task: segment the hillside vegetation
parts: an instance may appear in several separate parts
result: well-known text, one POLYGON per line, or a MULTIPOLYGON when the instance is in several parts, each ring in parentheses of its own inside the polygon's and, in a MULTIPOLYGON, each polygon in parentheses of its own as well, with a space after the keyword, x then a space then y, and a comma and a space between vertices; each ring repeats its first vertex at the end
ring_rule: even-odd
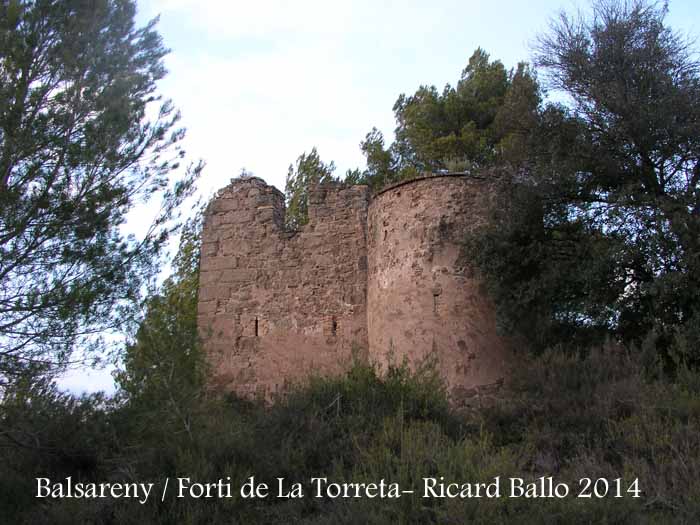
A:
POLYGON ((357 364, 344 378, 313 380, 309 386, 294 391, 272 407, 235 398, 199 400, 188 404, 186 426, 164 398, 162 409, 173 413, 154 422, 152 408, 134 403, 121 404, 96 396, 75 399, 41 384, 14 391, 4 402, 2 429, 14 428, 9 436, 25 446, 3 446, 0 512, 9 523, 355 523, 696 523, 700 510, 700 378, 684 370, 675 381, 646 380, 633 358, 617 349, 602 349, 583 357, 551 351, 519 368, 507 397, 496 405, 460 413, 451 410, 434 374, 428 369, 415 374, 397 366, 381 379, 371 367, 357 364), (528 481, 549 475, 578 492, 580 478, 622 478, 623 498, 551 498, 445 499, 421 497, 423 477, 441 477, 450 482, 492 482, 494 478, 521 477, 528 481), (34 476, 55 480, 157 482, 158 492, 143 505, 134 500, 36 500, 34 476), (333 482, 376 483, 383 479, 417 491, 397 499, 316 497, 311 477, 324 477, 333 482), (193 482, 210 483, 229 478, 232 498, 176 498, 173 491, 161 503, 159 491, 165 478, 187 477, 193 482), (241 499, 238 490, 250 476, 275 488, 279 477, 304 484, 304 499, 241 499), (641 497, 626 491, 636 478, 641 497))

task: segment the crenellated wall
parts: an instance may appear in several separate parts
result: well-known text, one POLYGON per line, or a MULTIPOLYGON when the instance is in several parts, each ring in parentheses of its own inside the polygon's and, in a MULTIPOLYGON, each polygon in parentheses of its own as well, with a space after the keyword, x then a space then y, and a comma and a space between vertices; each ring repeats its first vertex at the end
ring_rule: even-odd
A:
POLYGON ((485 293, 462 246, 465 233, 485 219, 493 195, 492 186, 479 177, 439 175, 405 182, 387 189, 370 199, 367 187, 324 184, 311 191, 309 201, 309 223, 297 232, 284 231, 284 194, 255 177, 236 178, 213 199, 205 216, 200 277, 199 328, 212 369, 211 386, 243 395, 269 397, 289 382, 302 380, 314 371, 326 374, 341 373, 356 355, 385 366, 392 360, 399 363, 405 358, 413 365, 426 359, 435 360, 453 398, 458 401, 502 380, 510 357, 507 341, 497 334, 493 305, 485 293))
POLYGON ((367 350, 366 305, 367 268, 366 227, 368 192, 366 186, 325 185, 310 193, 309 222, 300 232, 287 232, 284 228, 284 195, 259 178, 237 178, 212 201, 205 217, 200 274, 199 327, 213 372, 212 385, 227 390, 234 390, 240 394, 268 397, 289 381, 300 380, 314 370, 326 373, 340 372, 346 367, 354 351, 362 352, 367 350))

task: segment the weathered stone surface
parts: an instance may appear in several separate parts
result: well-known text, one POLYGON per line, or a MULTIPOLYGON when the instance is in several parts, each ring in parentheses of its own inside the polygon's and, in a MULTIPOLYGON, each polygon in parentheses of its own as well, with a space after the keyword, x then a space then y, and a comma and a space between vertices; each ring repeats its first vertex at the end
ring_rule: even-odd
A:
POLYGON ((358 259, 367 257, 366 230, 368 192, 366 187, 347 187, 338 184, 326 185, 311 193, 310 222, 299 232, 284 231, 284 197, 279 191, 256 178, 235 179, 219 193, 207 210, 203 235, 207 240, 207 250, 202 251, 199 320, 200 331, 213 371, 212 384, 245 395, 264 395, 268 397, 289 382, 302 380, 313 371, 324 373, 341 372, 349 365, 354 348, 367 348, 366 305, 367 268, 357 264, 358 259), (336 210, 348 210, 339 215, 336 210))
POLYGON ((207 243, 202 252, 199 315, 199 328, 212 369, 212 386, 244 395, 269 397, 292 382, 302 381, 312 373, 332 374, 342 372, 357 355, 386 366, 392 359, 399 363, 405 356, 411 364, 434 358, 454 398, 466 397, 477 388, 502 381, 509 354, 507 342, 497 335, 494 310, 460 247, 465 231, 484 220, 490 197, 489 185, 477 178, 448 176, 419 179, 385 190, 370 201, 367 186, 322 185, 309 193, 309 223, 298 232, 284 231, 284 195, 257 177, 235 179, 217 195, 206 212, 203 236, 207 243))
POLYGON ((474 275, 468 277, 460 266, 464 264, 462 245, 467 232, 486 216, 493 193, 491 186, 479 178, 446 176, 425 178, 394 187, 377 195, 369 206, 368 229, 368 331, 370 354, 380 364, 386 366, 392 361, 399 363, 405 358, 412 364, 434 359, 453 396, 458 397, 480 385, 491 384, 502 379, 509 354, 506 342, 497 334, 494 308, 474 275))

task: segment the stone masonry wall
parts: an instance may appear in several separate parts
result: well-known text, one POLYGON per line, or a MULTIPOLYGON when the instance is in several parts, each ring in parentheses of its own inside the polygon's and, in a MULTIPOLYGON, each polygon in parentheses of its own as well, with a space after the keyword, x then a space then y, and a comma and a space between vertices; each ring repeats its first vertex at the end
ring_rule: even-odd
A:
POLYGON ((354 351, 367 351, 366 295, 367 275, 366 224, 368 191, 365 186, 322 185, 310 194, 309 221, 300 232, 286 232, 284 226, 284 195, 256 177, 234 179, 212 202, 205 215, 200 273, 199 329, 212 370, 211 385, 218 389, 235 391, 242 395, 268 398, 287 383, 302 380, 314 371, 326 374, 342 372, 348 365, 354 351))
POLYGON ((370 201, 367 186, 322 185, 311 192, 309 200, 309 222, 300 232, 287 232, 284 227, 284 195, 256 177, 236 178, 213 199, 205 216, 200 274, 199 328, 212 369, 211 387, 269 399, 289 382, 301 382, 312 373, 333 374, 344 372, 355 355, 383 366, 406 358, 412 366, 426 360, 436 361, 454 402, 469 404, 470 397, 487 393, 501 383, 511 356, 508 342, 497 334, 494 308, 462 247, 465 233, 485 219, 493 196, 493 186, 480 177, 440 175, 404 182, 381 192, 370 201))
POLYGON ((469 176, 435 176, 412 181, 387 189, 374 198, 369 208, 368 227, 369 280, 368 285, 368 330, 371 359, 384 366, 392 361, 399 365, 405 357, 413 365, 428 360, 435 361, 454 401, 462 401, 502 382, 509 355, 507 342, 497 334, 494 306, 487 296, 464 251, 463 243, 466 232, 485 220, 494 188, 484 180, 469 176))

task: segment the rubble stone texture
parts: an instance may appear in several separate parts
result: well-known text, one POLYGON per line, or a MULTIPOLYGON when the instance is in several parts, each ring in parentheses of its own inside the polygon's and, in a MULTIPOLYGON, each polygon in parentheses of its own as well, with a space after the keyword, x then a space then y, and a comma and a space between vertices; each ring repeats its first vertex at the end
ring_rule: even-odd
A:
POLYGON ((205 216, 200 272, 199 329, 212 372, 211 383, 215 389, 270 399, 290 383, 302 381, 315 372, 326 375, 344 372, 354 359, 369 360, 383 368, 406 359, 414 367, 427 360, 435 362, 454 401, 465 400, 502 382, 510 355, 508 342, 497 334, 494 310, 470 264, 461 242, 468 230, 484 220, 493 193, 485 180, 472 176, 443 175, 420 178, 390 187, 371 198, 367 187, 334 183, 321 185, 309 193, 309 223, 296 233, 284 228, 284 194, 257 177, 236 178, 211 201, 205 216))

